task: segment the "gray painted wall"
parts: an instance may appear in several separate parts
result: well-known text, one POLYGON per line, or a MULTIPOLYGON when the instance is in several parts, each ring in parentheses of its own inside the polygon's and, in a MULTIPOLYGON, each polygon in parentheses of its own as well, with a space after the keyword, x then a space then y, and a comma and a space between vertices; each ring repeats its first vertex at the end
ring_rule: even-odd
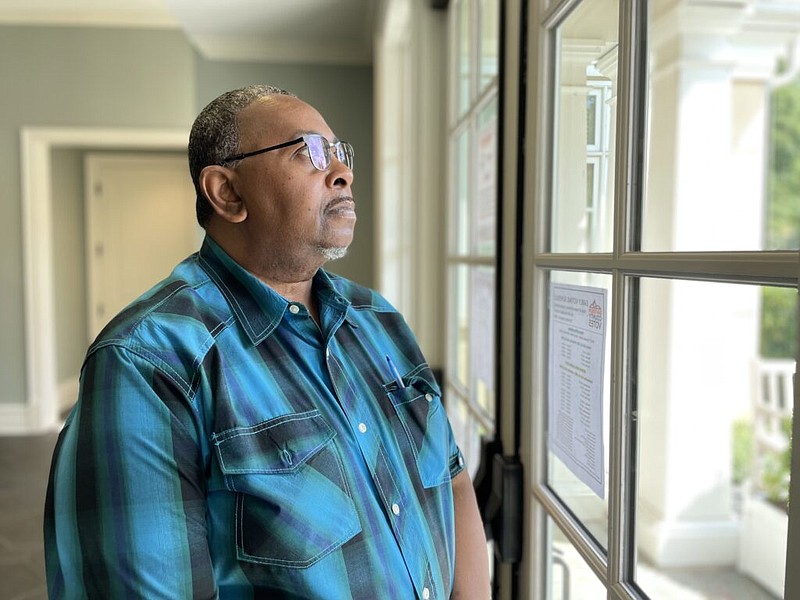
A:
MULTIPOLYGON (((359 215, 357 238, 348 257, 331 265, 331 269, 365 284, 373 286, 372 137, 372 67, 301 66, 254 63, 219 63, 199 58, 181 32, 172 30, 144 30, 56 27, 0 26, 0 156, 0 177, 4 183, 0 197, 4 217, 0 222, 0 380, 4 383, 0 404, 20 404, 26 401, 25 381, 23 275, 19 141, 22 126, 72 127, 132 127, 188 129, 198 110, 220 92, 252 82, 266 82, 288 88, 319 108, 339 136, 352 142, 356 149, 357 173, 355 189, 359 215)), ((65 340, 85 329, 85 316, 67 324, 64 320, 85 302, 85 280, 82 250, 83 237, 82 186, 82 152, 67 148, 53 151, 54 222, 59 229, 53 236, 54 252, 59 255, 54 284, 57 290, 57 368, 60 379, 79 369, 86 340, 65 340)))
POLYGON ((187 128, 193 116, 193 52, 183 35, 176 31, 4 26, 0 30, 0 153, 0 179, 3 183, 0 205, 4 218, 0 220, 0 343, 0 381, 4 381, 0 403, 25 403, 24 325, 19 142, 22 126, 93 126, 187 128))
POLYGON ((54 295, 57 300, 54 305, 56 332, 57 374, 59 381, 78 374, 87 347, 86 272, 85 252, 83 151, 65 148, 51 151, 52 191, 53 237, 53 283, 54 295))

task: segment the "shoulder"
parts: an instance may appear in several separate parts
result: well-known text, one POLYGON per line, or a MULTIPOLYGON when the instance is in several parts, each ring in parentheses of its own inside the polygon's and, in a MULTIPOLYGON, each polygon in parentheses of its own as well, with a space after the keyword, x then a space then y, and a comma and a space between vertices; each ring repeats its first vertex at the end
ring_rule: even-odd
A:
POLYGON ((170 355, 176 358, 185 353, 195 360, 199 352, 208 348, 213 340, 230 322, 232 317, 227 304, 216 286, 196 263, 196 256, 191 256, 178 265, 171 275, 137 298, 110 321, 89 348, 88 355, 108 346, 122 347, 144 356, 149 355, 166 357, 170 355))

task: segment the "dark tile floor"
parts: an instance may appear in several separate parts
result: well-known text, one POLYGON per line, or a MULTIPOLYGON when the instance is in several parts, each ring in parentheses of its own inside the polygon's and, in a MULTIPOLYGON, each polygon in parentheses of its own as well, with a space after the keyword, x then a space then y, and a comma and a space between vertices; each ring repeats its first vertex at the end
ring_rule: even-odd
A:
POLYGON ((35 600, 47 598, 44 570, 42 531, 43 508, 51 455, 57 437, 54 433, 39 436, 11 437, 0 436, 0 600, 35 600))

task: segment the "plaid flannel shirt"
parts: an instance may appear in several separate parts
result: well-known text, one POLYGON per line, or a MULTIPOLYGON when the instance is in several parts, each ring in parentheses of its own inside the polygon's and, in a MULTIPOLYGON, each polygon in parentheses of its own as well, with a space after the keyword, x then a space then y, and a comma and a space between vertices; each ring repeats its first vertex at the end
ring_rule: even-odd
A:
POLYGON ((289 302, 247 272, 207 237, 200 252, 183 261, 170 276, 124 310, 91 345, 82 370, 80 396, 59 437, 51 469, 45 516, 46 563, 50 598, 268 598, 371 599, 448 598, 452 584, 455 549, 451 480, 464 466, 442 404, 439 387, 402 316, 377 293, 320 270, 312 283, 320 314, 319 327, 302 305, 289 302), (390 371, 387 355, 401 377, 390 371))

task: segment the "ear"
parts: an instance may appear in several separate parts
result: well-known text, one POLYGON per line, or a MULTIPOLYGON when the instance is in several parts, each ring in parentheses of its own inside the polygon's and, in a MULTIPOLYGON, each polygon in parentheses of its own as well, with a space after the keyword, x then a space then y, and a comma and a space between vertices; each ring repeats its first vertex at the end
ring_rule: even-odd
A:
POLYGON ((232 170, 222 166, 212 165, 204 168, 201 172, 199 178, 200 187, 216 214, 226 221, 232 223, 239 223, 245 220, 247 216, 247 209, 245 204, 236 192, 232 183, 232 179, 235 175, 232 170))

